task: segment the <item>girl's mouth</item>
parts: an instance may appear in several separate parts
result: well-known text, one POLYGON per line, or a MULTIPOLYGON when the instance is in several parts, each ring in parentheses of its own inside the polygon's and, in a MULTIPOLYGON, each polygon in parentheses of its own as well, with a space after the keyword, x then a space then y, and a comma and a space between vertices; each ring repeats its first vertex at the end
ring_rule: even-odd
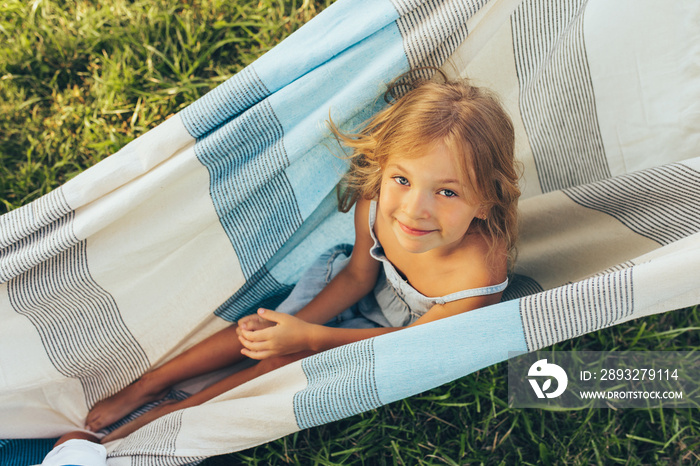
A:
POLYGON ((424 230, 412 228, 406 225, 399 221, 398 222, 398 223, 401 229, 406 233, 410 235, 417 236, 421 236, 426 235, 432 232, 434 230, 424 230))

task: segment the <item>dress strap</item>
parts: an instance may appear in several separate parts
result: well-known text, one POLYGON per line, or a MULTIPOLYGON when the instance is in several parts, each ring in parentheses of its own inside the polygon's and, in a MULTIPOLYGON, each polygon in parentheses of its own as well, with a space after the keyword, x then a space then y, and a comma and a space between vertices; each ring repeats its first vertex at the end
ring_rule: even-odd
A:
POLYGON ((369 232, 373 242, 369 252, 371 257, 381 262, 389 262, 384 255, 381 244, 379 242, 374 231, 374 225, 376 221, 377 211, 377 204, 376 200, 371 200, 369 211, 369 232))
POLYGON ((370 231, 372 234, 373 237, 374 235, 373 228, 375 221, 376 223, 377 207, 377 202, 374 198, 370 201, 369 212, 369 216, 368 216, 370 231))
POLYGON ((502 292, 508 286, 508 281, 507 277, 505 281, 497 285, 459 291, 442 297, 434 298, 433 299, 436 304, 443 304, 454 301, 471 297, 488 295, 502 292))

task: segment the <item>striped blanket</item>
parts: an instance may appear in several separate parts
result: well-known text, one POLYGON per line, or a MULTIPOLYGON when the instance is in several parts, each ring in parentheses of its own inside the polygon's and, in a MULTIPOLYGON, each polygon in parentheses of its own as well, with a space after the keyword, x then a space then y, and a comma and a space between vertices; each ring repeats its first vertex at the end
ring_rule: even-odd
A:
MULTIPOLYGON (((355 127, 383 106, 384 84, 410 68, 429 64, 497 91, 515 123, 517 156, 524 166, 520 257, 502 304, 324 352, 258 378, 203 405, 173 413, 108 446, 110 465, 183 464, 260 444, 304 428, 334 421, 435 387, 508 358, 510 352, 524 353, 625 321, 700 303, 700 110, 700 4, 691 0, 660 6, 654 1, 556 0, 340 0, 230 80, 124 148, 41 199, 0 217, 0 439, 53 438, 81 426, 91 405, 261 305, 273 307, 287 294, 311 260, 332 245, 353 240, 352 215, 337 213, 334 189, 347 165, 334 151, 325 122, 329 115, 344 128, 355 127)), ((51 442, 22 444, 44 454, 51 442)), ((6 440, 0 446, 19 445, 18 440, 6 440)), ((182 393, 198 389, 191 383, 182 393)))

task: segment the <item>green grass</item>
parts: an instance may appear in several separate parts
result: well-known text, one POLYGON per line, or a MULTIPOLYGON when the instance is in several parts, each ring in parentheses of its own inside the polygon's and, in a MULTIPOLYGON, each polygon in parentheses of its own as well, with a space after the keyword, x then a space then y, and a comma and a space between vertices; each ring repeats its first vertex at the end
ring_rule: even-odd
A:
POLYGON ((179 110, 237 72, 305 22, 324 6, 325 2, 264 1, 246 2, 211 0, 189 2, 157 0, 68 1, 38 0, 30 1, 3 0, 0 4, 0 181, 1 213, 32 201, 103 159, 179 110))
MULTIPOLYGON (((206 0, 174 1, 153 0, 73 1, 36 0, 32 1, 0 0, 0 212, 10 210, 40 197, 147 131, 244 67, 322 9, 327 2, 206 0)), ((692 409, 619 410, 597 409, 554 411, 507 408, 507 366, 503 362, 420 395, 351 418, 306 430, 249 450, 206 460, 208 466, 235 464, 573 464, 670 465, 700 464, 700 416, 692 409)), ((700 348, 700 312, 697 307, 635 321, 556 345, 558 350, 687 350, 700 348)))

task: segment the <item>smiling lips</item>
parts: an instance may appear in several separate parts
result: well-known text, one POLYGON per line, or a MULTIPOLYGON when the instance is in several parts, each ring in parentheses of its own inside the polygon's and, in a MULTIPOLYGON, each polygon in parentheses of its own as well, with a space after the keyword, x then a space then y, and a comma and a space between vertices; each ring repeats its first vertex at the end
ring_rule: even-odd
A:
POLYGON ((406 233, 413 236, 423 236, 428 234, 434 231, 435 230, 424 230, 411 228, 399 221, 398 222, 398 223, 401 229, 406 233))

